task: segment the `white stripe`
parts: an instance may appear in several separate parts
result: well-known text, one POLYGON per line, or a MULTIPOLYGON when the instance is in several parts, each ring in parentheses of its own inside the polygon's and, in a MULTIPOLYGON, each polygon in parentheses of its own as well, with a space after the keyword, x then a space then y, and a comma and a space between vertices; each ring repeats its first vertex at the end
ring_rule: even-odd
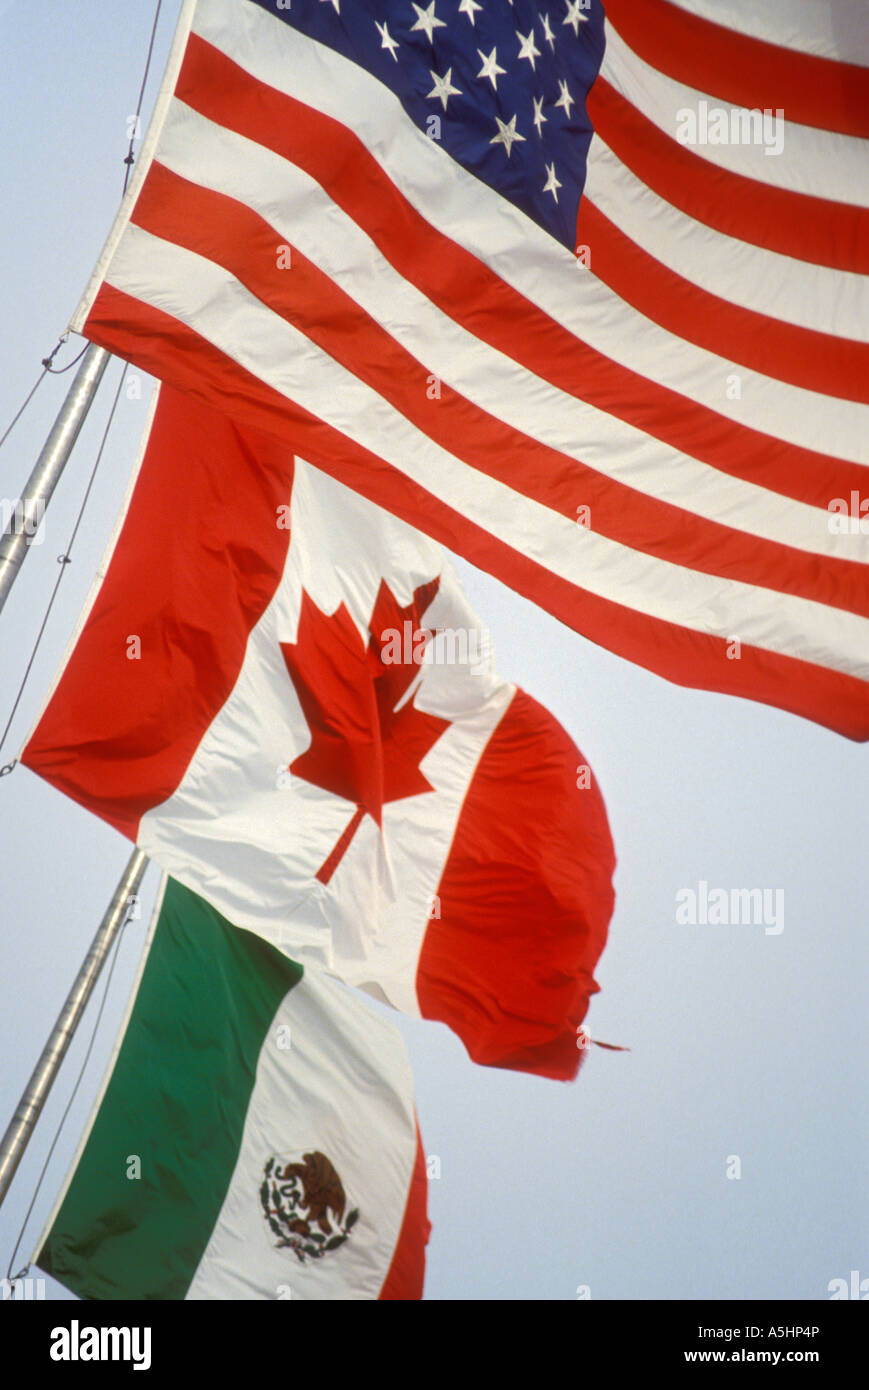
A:
MULTIPOLYGON (((517 550, 583 588, 648 615, 670 620, 696 631, 738 636, 741 641, 869 679, 869 628, 862 618, 814 602, 696 572, 642 554, 578 526, 455 459, 413 426, 379 396, 258 301, 226 272, 204 259, 130 225, 113 263, 111 284, 178 319, 266 383, 339 431, 352 419, 356 441, 428 489, 437 478, 438 493, 463 514, 472 509, 476 521, 517 550)), ((827 518, 819 512, 818 525, 825 526, 827 518)))
POLYGON ((463 169, 410 122, 396 97, 361 68, 282 23, 256 6, 238 5, 236 0, 200 0, 194 30, 256 78, 343 123, 363 142, 414 208, 445 236, 461 244, 558 323, 608 357, 738 423, 800 446, 861 462, 869 462, 869 408, 790 386, 699 348, 654 325, 578 267, 572 254, 495 192, 463 169), (739 401, 726 399, 727 380, 735 372, 743 382, 739 401))
POLYGON ((818 509, 722 474, 621 420, 556 389, 459 326, 396 271, 362 230, 305 171, 249 140, 215 124, 182 103, 175 102, 165 125, 160 161, 180 176, 245 203, 349 294, 432 374, 496 418, 612 478, 704 518, 813 553, 841 556, 841 541, 818 523, 818 509))
POLYGON ((753 312, 822 333, 869 343, 869 277, 818 266, 730 237, 689 216, 654 193, 596 136, 590 146, 585 196, 642 250, 703 290, 753 312))
MULTIPOLYGON (((775 187, 861 207, 869 207, 869 182, 866 177, 868 141, 803 125, 788 119, 785 111, 783 147, 780 154, 767 154, 763 146, 755 144, 704 144, 693 147, 699 155, 719 167, 775 187)), ((681 110, 697 111, 699 101, 706 101, 709 107, 724 107, 729 113, 732 104, 679 82, 658 71, 633 52, 608 21, 607 46, 600 74, 623 96, 670 138, 677 139, 681 110)))
POLYGON ((218 1219, 185 1298, 192 1300, 377 1300, 387 1276, 401 1228, 417 1151, 411 1067, 399 1032, 338 984, 307 970, 301 982, 284 997, 261 1049, 254 1087, 246 1114, 239 1155, 218 1219), (360 1216, 341 1247, 301 1263, 289 1248, 278 1248, 262 1211, 260 1192, 267 1160, 299 1161, 312 1150, 322 1153, 334 1166, 348 1199, 343 1219, 356 1207, 360 1216), (278 1047, 278 1029, 289 1028, 289 1047, 278 1047))
POLYGON ((869 67, 869 26, 866 22, 865 0, 762 0, 762 4, 754 0, 669 0, 681 9, 755 39, 815 56, 869 67))
POLYGON ((582 319, 582 338, 599 352, 640 375, 748 428, 806 449, 863 464, 869 464, 869 406, 834 398, 784 383, 698 347, 663 328, 633 308, 594 275, 576 271, 583 279, 576 299, 582 310, 571 318, 582 319), (728 398, 728 386, 736 379, 742 392, 738 399, 728 398))
POLYGON ((183 0, 169 55, 145 138, 133 168, 133 174, 116 217, 87 286, 70 322, 70 330, 81 333, 89 310, 104 278, 119 240, 128 223, 129 218, 154 157, 170 102, 172 98, 199 0, 183 0))

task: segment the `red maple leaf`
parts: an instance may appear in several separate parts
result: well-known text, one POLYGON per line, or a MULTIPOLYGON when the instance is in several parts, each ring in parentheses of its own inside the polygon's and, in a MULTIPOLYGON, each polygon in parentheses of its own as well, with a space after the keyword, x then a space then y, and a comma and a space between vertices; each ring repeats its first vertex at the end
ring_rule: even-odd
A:
POLYGON ((382 809, 386 803, 433 790, 418 765, 450 723, 416 708, 413 696, 405 698, 432 632, 420 626, 420 619, 438 590, 438 578, 416 589, 410 606, 402 608, 384 580, 381 584, 368 627, 367 645, 343 602, 331 616, 324 614, 303 589, 296 643, 279 645, 311 732, 311 746, 290 765, 291 773, 357 805, 355 814, 316 876, 327 884, 366 813, 382 826, 382 809))

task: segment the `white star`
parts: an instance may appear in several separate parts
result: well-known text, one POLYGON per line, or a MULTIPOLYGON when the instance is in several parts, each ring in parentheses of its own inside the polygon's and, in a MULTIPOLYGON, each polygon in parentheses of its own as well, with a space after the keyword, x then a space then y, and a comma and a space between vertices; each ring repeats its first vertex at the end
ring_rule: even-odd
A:
POLYGON ((430 70, 430 74, 434 82, 435 86, 428 95, 428 99, 441 99, 444 111, 446 111, 449 96, 461 94, 460 89, 451 86, 451 78, 452 68, 449 68, 444 77, 440 77, 434 70, 430 70))
POLYGON ((398 61, 395 50, 400 46, 389 34, 387 23, 380 24, 376 21, 373 21, 381 36, 381 48, 387 50, 396 62, 398 61))
POLYGON ((554 104, 557 107, 564 107, 568 119, 570 116, 570 108, 575 102, 568 90, 566 81, 559 80, 560 95, 558 99, 554 104))
POLYGON ((566 17, 562 20, 563 25, 569 24, 573 29, 574 33, 578 38, 578 28, 580 23, 588 22, 589 15, 581 11, 588 6, 583 4, 581 0, 574 0, 574 4, 569 0, 565 0, 567 7, 567 12, 566 17))
POLYGON ((557 189, 562 187, 562 183, 556 179, 554 163, 545 166, 547 174, 547 180, 542 190, 544 193, 551 192, 556 202, 558 202, 557 189))
POLYGON ((542 124, 549 120, 542 114, 543 97, 538 98, 532 97, 534 109, 533 123, 538 131, 538 135, 542 136, 542 124))
POLYGON ((475 19, 474 17, 475 11, 480 11, 483 7, 474 0, 461 0, 459 7, 459 13, 465 13, 469 19, 473 27, 475 27, 475 19))
POLYGON ((524 142, 525 138, 515 129, 516 118, 515 113, 510 122, 505 124, 497 117, 495 118, 499 133, 490 140, 489 144, 503 143, 509 159, 511 152, 512 143, 517 141, 524 142))
POLYGON ((479 78, 488 77, 491 81, 494 89, 497 90, 497 76, 503 74, 507 71, 497 64, 496 49, 494 46, 488 58, 481 50, 477 50, 478 54, 483 61, 483 66, 477 76, 479 78))
POLYGON ((336 13, 340 14, 340 0, 321 0, 321 2, 332 3, 336 12, 336 13))
POLYGON ((535 67, 535 60, 536 56, 541 56, 534 43, 533 30, 533 26, 526 37, 517 31, 517 37, 520 42, 520 46, 519 59, 525 58, 529 60, 534 71, 535 67))
POLYGON ((542 21, 542 25, 544 32, 544 38, 549 43, 551 50, 554 51, 555 39, 550 24, 548 14, 544 14, 542 21))
POLYGON ((413 2, 412 6, 418 17, 416 21, 411 27, 411 31, 422 30, 426 35, 429 41, 433 43, 433 30, 437 27, 446 27, 445 22, 435 17, 435 6, 436 0, 431 0, 430 4, 425 11, 413 2))

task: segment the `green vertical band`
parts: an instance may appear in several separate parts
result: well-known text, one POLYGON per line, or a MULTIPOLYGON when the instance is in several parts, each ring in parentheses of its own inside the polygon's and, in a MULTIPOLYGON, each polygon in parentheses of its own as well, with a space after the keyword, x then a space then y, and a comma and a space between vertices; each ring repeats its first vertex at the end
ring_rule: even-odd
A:
POLYGON ((261 1048, 280 1002, 302 977, 303 969, 259 937, 236 928, 195 894, 170 879, 126 1034, 88 1141, 61 1208, 35 1262, 83 1299, 183 1299, 215 1225, 236 1163, 261 1048), (138 1156, 142 1176, 134 1175, 138 1156))

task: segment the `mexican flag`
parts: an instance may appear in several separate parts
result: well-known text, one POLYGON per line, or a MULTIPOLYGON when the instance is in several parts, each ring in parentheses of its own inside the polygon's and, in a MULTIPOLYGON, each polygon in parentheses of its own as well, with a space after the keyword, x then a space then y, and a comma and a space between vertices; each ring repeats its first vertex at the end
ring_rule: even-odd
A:
POLYGON ((258 933, 301 963, 317 965, 406 1012, 448 1023, 476 1061, 563 1078, 574 1076, 583 1052, 577 1045, 613 907, 613 847, 601 793, 585 756, 550 713, 496 672, 489 638, 442 550, 421 534, 284 448, 163 385, 120 528, 75 641, 21 760, 114 826, 239 927, 258 933))
POLYGON ((397 1031, 336 981, 304 969, 258 936, 234 927, 203 900, 173 880, 164 881, 125 1029, 67 1180, 33 1260, 84 1300, 420 1299, 422 1295, 425 1245, 428 1238, 426 1166, 415 1117, 409 1062, 397 1031))

